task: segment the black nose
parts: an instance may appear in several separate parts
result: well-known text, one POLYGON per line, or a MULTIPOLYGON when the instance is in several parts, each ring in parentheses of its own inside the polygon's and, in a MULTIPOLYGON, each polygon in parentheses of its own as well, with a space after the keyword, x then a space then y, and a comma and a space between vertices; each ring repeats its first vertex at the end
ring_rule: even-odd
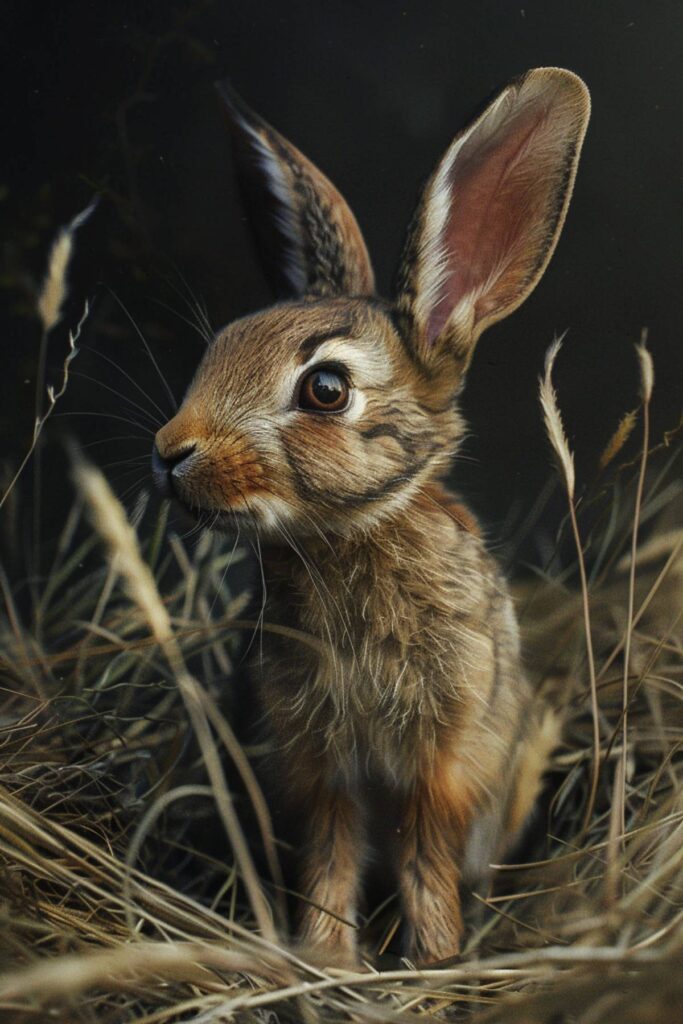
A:
POLYGON ((173 497, 172 474, 173 470, 193 453, 196 446, 192 445, 165 458, 161 455, 156 444, 154 444, 152 454, 152 476, 157 489, 166 497, 173 497))

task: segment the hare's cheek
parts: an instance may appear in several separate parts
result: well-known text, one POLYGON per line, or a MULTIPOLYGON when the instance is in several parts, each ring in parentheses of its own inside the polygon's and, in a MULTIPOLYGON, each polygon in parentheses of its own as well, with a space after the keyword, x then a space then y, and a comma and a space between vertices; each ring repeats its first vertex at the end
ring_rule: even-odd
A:
POLYGON ((365 423, 351 424, 330 419, 330 423, 318 420, 296 425, 283 435, 283 447, 295 494, 302 503, 312 502, 341 506, 362 504, 365 499, 375 501, 386 486, 396 487, 405 476, 410 474, 415 457, 413 446, 390 433, 369 430, 365 423))
POLYGON ((266 474, 260 458, 247 446, 238 442, 232 446, 219 448, 211 453, 203 473, 203 485, 213 507, 221 507, 232 508, 252 498, 264 489, 266 474))

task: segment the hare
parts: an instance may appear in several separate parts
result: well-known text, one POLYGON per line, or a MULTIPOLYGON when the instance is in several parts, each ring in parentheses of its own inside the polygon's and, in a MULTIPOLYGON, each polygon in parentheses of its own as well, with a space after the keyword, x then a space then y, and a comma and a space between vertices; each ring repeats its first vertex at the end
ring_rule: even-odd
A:
POLYGON ((408 237, 393 300, 376 296, 372 266, 356 220, 339 192, 311 162, 222 85, 238 166, 267 271, 282 301, 219 331, 197 370, 180 410, 157 434, 153 459, 156 482, 209 527, 249 536, 262 557, 264 630, 253 665, 286 796, 306 831, 300 859, 300 938, 334 960, 358 957, 356 917, 365 867, 374 849, 395 872, 405 920, 405 953, 424 965, 458 954, 463 931, 460 885, 486 879, 490 863, 510 848, 532 808, 553 734, 537 718, 520 659, 518 629, 508 589, 468 509, 441 484, 464 432, 457 399, 477 340, 485 328, 515 310, 536 286, 553 252, 566 214, 590 109, 588 90, 576 74, 540 67, 515 80, 452 142, 424 188, 408 237))

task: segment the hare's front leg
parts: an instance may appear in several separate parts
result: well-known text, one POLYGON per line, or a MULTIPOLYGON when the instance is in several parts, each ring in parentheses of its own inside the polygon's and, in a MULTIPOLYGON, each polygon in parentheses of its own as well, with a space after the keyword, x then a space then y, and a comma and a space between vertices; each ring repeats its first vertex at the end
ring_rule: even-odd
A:
POLYGON ((301 914, 299 933, 303 940, 333 953, 335 959, 354 963, 357 959, 357 946, 355 925, 364 850, 364 841, 360 810, 352 796, 344 790, 331 788, 322 783, 310 793, 308 802, 308 841, 304 854, 301 878, 301 891, 307 901, 301 914))
POLYGON ((460 868, 466 831, 472 816, 472 802, 462 793, 458 794, 448 772, 438 773, 433 770, 428 776, 417 780, 405 802, 399 836, 399 881, 406 924, 406 952, 422 964, 432 963, 458 954, 463 930, 460 896, 460 868))

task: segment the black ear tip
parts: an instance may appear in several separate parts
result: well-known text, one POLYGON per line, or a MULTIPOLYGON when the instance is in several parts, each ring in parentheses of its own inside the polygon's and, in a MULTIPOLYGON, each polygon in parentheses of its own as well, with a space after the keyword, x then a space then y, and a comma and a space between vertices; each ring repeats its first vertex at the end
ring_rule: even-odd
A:
POLYGON ((215 81, 214 86, 223 103, 229 119, 234 126, 257 125, 263 121, 248 105, 233 86, 231 81, 228 77, 215 81))
POLYGON ((227 77, 214 82, 214 88, 225 105, 229 113, 234 116, 239 114, 244 104, 232 84, 231 80, 227 77))
POLYGON ((214 87, 222 99, 227 103, 231 103, 236 95, 235 90, 230 79, 227 77, 214 81, 214 87))

